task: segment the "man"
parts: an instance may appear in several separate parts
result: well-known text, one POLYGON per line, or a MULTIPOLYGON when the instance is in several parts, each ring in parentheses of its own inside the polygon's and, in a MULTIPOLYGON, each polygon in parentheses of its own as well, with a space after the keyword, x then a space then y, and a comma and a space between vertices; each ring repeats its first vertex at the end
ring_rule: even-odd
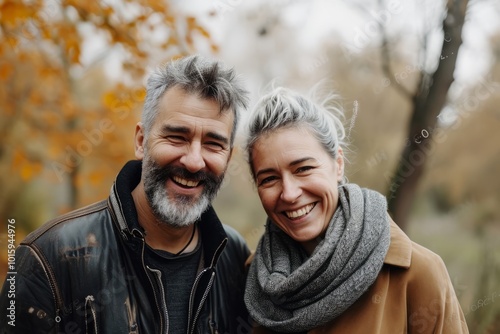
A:
MULTIPOLYGON (((170 63, 153 73, 147 82, 147 94, 141 122, 137 124, 135 134, 135 161, 128 162, 118 174, 108 199, 50 221, 25 239, 16 251, 16 269, 15 328, 6 322, 11 319, 1 316, 2 332, 37 333, 235 333, 243 328, 248 320, 243 301, 244 280, 244 263, 249 254, 246 244, 235 230, 221 224, 210 203, 218 191, 231 156, 239 110, 247 106, 247 95, 236 79, 233 71, 214 61, 192 56, 170 63)), ((0 304, 3 315, 12 301, 7 294, 9 284, 4 283, 0 304)))

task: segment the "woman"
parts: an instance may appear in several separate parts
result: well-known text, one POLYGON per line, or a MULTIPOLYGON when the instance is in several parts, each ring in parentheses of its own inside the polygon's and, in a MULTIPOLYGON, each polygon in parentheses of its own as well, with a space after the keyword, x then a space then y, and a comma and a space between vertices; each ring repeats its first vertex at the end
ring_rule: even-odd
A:
MULTIPOLYGON (((278 88, 261 99, 250 119, 250 129, 247 147, 248 159, 261 202, 268 216, 265 232, 252 259, 246 286, 245 301, 254 322, 253 333, 442 333, 469 333, 444 263, 440 257, 410 240, 388 216, 386 200, 380 193, 344 182, 344 150, 345 131, 338 117, 325 107, 317 105, 305 98, 287 89, 278 88)), ((341 108, 330 108, 339 113, 341 108)))

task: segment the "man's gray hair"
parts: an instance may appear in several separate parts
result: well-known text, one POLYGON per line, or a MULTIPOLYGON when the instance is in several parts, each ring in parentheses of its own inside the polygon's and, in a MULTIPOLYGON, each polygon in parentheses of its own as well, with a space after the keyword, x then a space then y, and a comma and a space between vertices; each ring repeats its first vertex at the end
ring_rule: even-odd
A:
MULTIPOLYGON (((252 150, 257 140, 263 135, 269 134, 279 129, 284 128, 304 127, 316 138, 328 154, 333 158, 337 158, 337 154, 339 147, 345 148, 347 144, 345 128, 340 118, 344 119, 344 112, 340 105, 338 96, 334 94, 330 94, 318 104, 307 98, 289 89, 281 87, 277 87, 260 99, 250 116, 249 121, 248 136, 246 146, 246 152, 251 171, 255 180, 253 167, 252 150)), ((282 150, 286 150, 285 146, 282 150)))
POLYGON ((214 100, 219 104, 221 113, 230 110, 234 113, 233 127, 230 142, 232 148, 239 119, 240 108, 247 109, 248 101, 248 93, 243 87, 232 68, 228 68, 218 61, 202 57, 198 55, 194 55, 171 61, 171 62, 157 68, 149 77, 147 83, 147 92, 142 115, 142 121, 145 131, 145 138, 147 138, 148 134, 152 127, 158 113, 160 100, 167 90, 173 87, 179 87, 183 89, 188 93, 197 94, 200 98, 214 100))

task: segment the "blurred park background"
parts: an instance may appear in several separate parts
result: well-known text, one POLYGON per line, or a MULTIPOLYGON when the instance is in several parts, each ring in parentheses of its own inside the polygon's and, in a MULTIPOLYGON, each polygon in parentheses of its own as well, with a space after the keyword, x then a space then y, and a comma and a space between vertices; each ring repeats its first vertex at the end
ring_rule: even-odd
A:
MULTIPOLYGON (((0 277, 3 281, 7 269, 8 219, 15 219, 16 244, 44 222, 58 215, 105 198, 117 172, 127 160, 133 159, 133 135, 145 95, 144 84, 148 71, 158 64, 180 56, 197 53, 216 57, 235 67, 245 81, 254 103, 270 83, 287 86, 305 93, 319 82, 324 89, 339 92, 346 112, 345 124, 351 145, 348 154, 347 176, 351 182, 380 191, 388 196, 392 216, 411 238, 441 255, 447 266, 472 333, 500 333, 500 91, 500 3, 495 0, 351 0, 299 0, 267 1, 217 0, 213 1, 95 0, 0 0, 0 185, 0 214, 4 226, 0 231, 0 277)), ((250 178, 242 148, 244 138, 240 135, 225 181, 215 205, 223 222, 239 230, 253 249, 263 231, 265 216, 250 178)))

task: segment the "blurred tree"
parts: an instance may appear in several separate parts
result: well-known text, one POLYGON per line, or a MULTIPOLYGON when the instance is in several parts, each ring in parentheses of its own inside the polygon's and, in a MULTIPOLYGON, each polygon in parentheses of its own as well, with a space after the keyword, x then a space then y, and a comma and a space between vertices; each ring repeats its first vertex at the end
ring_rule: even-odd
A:
MULTIPOLYGON (((447 123, 447 129, 439 144, 433 151, 433 155, 429 162, 429 170, 423 181, 423 190, 436 199, 435 203, 439 205, 438 209, 446 212, 462 203, 473 202, 479 205, 482 211, 481 217, 485 218, 492 217, 495 221, 500 221, 500 211, 497 206, 500 201, 500 179, 497 174, 500 169, 500 131, 500 112, 498 108, 500 101, 500 48, 498 43, 500 39, 500 33, 491 39, 492 53, 494 58, 487 77, 461 92, 459 99, 453 102, 440 119, 447 123), (450 161, 455 162, 450 167, 450 161), (471 174, 475 177, 465 177, 471 174)), ((475 218, 474 228, 480 228, 481 219, 475 218)))
MULTIPOLYGON (((142 79, 146 68, 150 65, 194 52, 198 41, 209 45, 212 51, 218 51, 210 35, 195 17, 181 14, 168 1, 144 0, 129 0, 114 2, 66 0, 5 0, 0 2, 0 102, 2 117, 0 121, 0 183, 2 187, 0 194, 0 218, 4 221, 11 218, 17 219, 16 242, 21 241, 25 234, 54 215, 103 198, 109 191, 110 185, 120 166, 127 160, 133 158, 133 132, 145 94, 142 79)), ((6 273, 6 252, 0 255, 0 281, 6 273)), ((0 230, 0 246, 6 243, 6 235, 0 230)))
MULTIPOLYGON (((462 43, 462 30, 465 20, 468 0, 446 1, 446 8, 442 25, 443 37, 439 63, 434 71, 426 71, 425 60, 429 57, 426 53, 428 36, 424 35, 422 48, 423 54, 418 81, 415 89, 411 90, 400 84, 391 67, 391 61, 388 38, 384 31, 383 21, 378 20, 382 34, 382 45, 380 49, 382 57, 382 69, 396 88, 412 102, 412 110, 408 126, 408 142, 402 153, 389 186, 389 210, 397 224, 405 229, 410 213, 410 209, 414 199, 418 185, 423 173, 432 141, 432 129, 435 129, 438 122, 438 117, 446 102, 449 89, 454 80, 454 72, 459 49, 462 43)), ((379 0, 380 4, 384 0, 379 0)))
POLYGON ((217 49, 206 29, 200 25, 195 17, 182 15, 167 1, 150 0, 114 2, 63 0, 35 0, 31 1, 5 0, 0 5, 0 101, 3 116, 0 122, 1 143, 0 152, 0 182, 4 188, 0 196, 0 213, 5 216, 25 184, 35 179, 46 170, 54 183, 69 184, 66 210, 81 205, 81 186, 88 182, 96 184, 103 180, 102 168, 112 161, 123 161, 130 157, 130 150, 124 150, 123 146, 132 146, 130 125, 138 118, 131 113, 140 106, 144 96, 142 81, 144 70, 155 57, 165 60, 193 52, 196 38, 207 40, 213 51, 217 49), (102 71, 102 61, 110 56, 117 57, 113 62, 122 62, 119 75, 124 82, 113 84, 104 76, 100 83, 94 80, 94 92, 103 96, 91 96, 82 93, 82 80, 94 70, 102 71), (99 44, 100 39, 104 39, 106 44, 100 57, 84 57, 99 44), (130 145, 123 145, 125 128, 130 145), (90 165, 91 160, 100 162, 90 165))

